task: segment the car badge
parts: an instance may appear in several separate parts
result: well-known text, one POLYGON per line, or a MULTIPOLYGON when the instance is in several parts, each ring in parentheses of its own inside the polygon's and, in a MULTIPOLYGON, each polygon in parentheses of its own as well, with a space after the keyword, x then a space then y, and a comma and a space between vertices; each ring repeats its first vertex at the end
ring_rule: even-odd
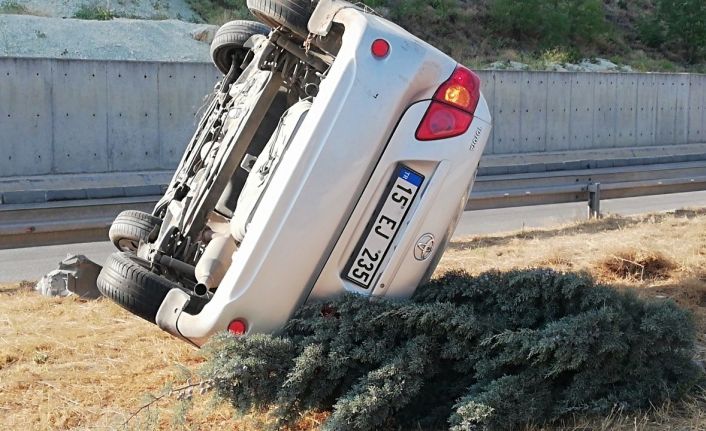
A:
POLYGON ((414 248, 414 257, 419 261, 423 261, 427 259, 432 253, 435 244, 435 240, 433 234, 428 233, 421 236, 417 242, 414 248))

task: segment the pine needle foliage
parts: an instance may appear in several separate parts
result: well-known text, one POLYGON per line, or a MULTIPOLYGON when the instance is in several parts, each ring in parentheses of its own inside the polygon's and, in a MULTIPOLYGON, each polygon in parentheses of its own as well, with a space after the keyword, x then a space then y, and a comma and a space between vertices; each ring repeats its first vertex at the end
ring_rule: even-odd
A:
POLYGON ((238 411, 268 410, 273 429, 290 424, 305 410, 332 410, 323 430, 431 429, 473 430, 512 429, 555 421, 576 414, 606 414, 617 409, 625 411, 648 407, 686 394, 702 376, 692 361, 696 333, 689 314, 668 300, 650 302, 638 299, 635 295, 595 284, 589 275, 540 269, 508 272, 489 272, 474 277, 462 272, 452 272, 421 287, 412 299, 406 301, 376 300, 350 295, 325 303, 302 306, 280 334, 236 338, 223 333, 208 346, 204 377, 214 380, 218 395, 230 400, 238 411))

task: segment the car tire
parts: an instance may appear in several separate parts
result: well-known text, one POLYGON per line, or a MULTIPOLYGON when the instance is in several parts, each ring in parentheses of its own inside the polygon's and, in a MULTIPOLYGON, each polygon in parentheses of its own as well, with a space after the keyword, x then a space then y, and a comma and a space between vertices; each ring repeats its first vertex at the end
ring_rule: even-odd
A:
POLYGON ((181 288, 179 285, 152 272, 147 267, 147 262, 128 252, 117 252, 109 256, 97 279, 97 286, 102 295, 112 300, 125 309, 148 321, 154 323, 157 312, 168 292, 174 288, 181 288))
POLYGON ((289 30, 302 38, 306 38, 309 33, 307 25, 315 6, 315 2, 311 0, 247 0, 247 5, 250 10, 257 18, 273 27, 277 27, 281 26, 289 30))
POLYGON ((155 226, 161 224, 161 219, 144 212, 133 210, 127 210, 120 213, 113 222, 109 230, 109 237, 111 241, 120 251, 136 251, 140 241, 146 241, 155 226))
POLYGON ((210 51, 211 58, 215 66, 225 75, 229 72, 234 56, 243 58, 249 49, 243 47, 250 37, 256 34, 268 35, 271 29, 264 24, 255 21, 235 20, 225 24, 218 29, 211 44, 210 51))

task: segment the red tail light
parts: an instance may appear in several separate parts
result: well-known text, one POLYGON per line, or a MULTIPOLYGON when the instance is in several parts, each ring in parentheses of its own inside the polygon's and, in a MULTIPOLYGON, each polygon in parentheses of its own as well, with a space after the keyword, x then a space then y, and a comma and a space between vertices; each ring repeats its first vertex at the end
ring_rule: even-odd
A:
POLYGON ((242 319, 234 319, 228 326, 228 331, 237 336, 239 336, 244 335, 247 331, 247 323, 242 319))
POLYGON ((376 39, 371 46, 371 51, 374 57, 378 58, 382 58, 386 57, 389 53, 390 49, 390 45, 386 40, 382 39, 376 39))
POLYGON ((457 136, 463 134, 468 129, 473 118, 472 114, 439 102, 433 101, 426 113, 416 132, 416 139, 423 141, 441 139, 457 136))
POLYGON ((416 139, 423 141, 441 139, 457 136, 466 132, 472 121, 474 112, 480 97, 480 80, 477 75, 465 67, 458 65, 449 79, 440 86, 434 95, 433 99, 416 132, 416 139))

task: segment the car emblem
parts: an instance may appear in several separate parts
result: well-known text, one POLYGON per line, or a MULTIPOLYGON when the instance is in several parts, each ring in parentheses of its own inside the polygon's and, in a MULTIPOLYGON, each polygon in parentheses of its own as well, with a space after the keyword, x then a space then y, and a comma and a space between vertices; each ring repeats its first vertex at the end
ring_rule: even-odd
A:
POLYGON ((426 260, 432 253, 435 244, 435 240, 433 234, 428 233, 421 236, 417 242, 414 248, 414 256, 417 260, 422 261, 426 260))

